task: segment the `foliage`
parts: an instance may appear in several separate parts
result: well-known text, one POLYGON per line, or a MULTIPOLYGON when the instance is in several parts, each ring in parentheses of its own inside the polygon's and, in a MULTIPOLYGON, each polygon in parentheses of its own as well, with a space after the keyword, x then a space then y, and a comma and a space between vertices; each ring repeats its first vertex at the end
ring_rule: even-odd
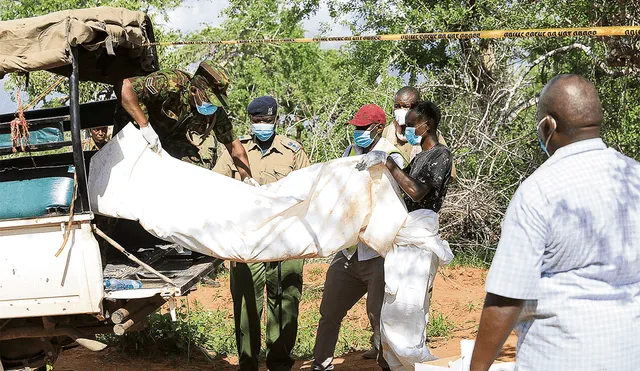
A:
MULTIPOLYGON (((593 81, 599 89, 606 113, 603 136, 608 144, 635 158, 640 159, 640 141, 637 102, 640 91, 637 81, 640 63, 637 38, 597 38, 573 37, 548 39, 458 40, 350 43, 343 50, 350 65, 369 69, 365 81, 373 87, 391 73, 399 74, 409 83, 420 87, 424 97, 438 104, 444 113, 440 129, 455 155, 458 178, 450 187, 441 214, 441 231, 456 251, 475 264, 479 257, 488 262, 492 255, 490 249, 495 247, 499 238, 501 221, 508 203, 521 181, 532 173, 545 159, 537 144, 535 104, 540 90, 551 77, 563 73, 581 74, 593 81)), ((352 31, 357 34, 453 31, 636 24, 640 19, 637 1, 619 2, 597 1, 597 7, 593 2, 541 1, 453 0, 436 1, 356 0, 347 2, 336 0, 329 2, 335 17, 346 17, 352 20, 352 31)))
MULTIPOLYGON (((246 105, 255 97, 266 94, 276 96, 280 106, 281 125, 278 130, 301 141, 314 162, 337 158, 350 141, 349 127, 345 124, 363 103, 376 103, 385 109, 391 119, 393 93, 407 83, 420 87, 424 98, 437 102, 444 113, 440 128, 455 156, 458 178, 450 187, 440 218, 441 231, 457 253, 463 253, 471 262, 489 261, 499 238, 501 221, 508 203, 521 181, 531 174, 545 159, 537 143, 535 106, 538 93, 550 78, 561 73, 579 73, 590 79, 598 87, 605 110, 603 137, 609 145, 634 158, 640 159, 640 82, 640 44, 637 38, 603 38, 570 37, 541 39, 451 40, 385 42, 366 41, 350 43, 337 50, 323 49, 317 44, 249 44, 217 46, 193 46, 159 48, 161 67, 192 69, 203 58, 211 58, 224 65, 231 77, 230 113, 239 135, 249 131, 246 105)), ((620 25, 634 25, 640 21, 640 1, 576 0, 505 1, 491 0, 328 0, 332 16, 349 24, 354 34, 361 34, 620 25)), ((232 0, 222 14, 227 18, 219 27, 206 26, 191 33, 155 26, 158 40, 214 40, 273 37, 299 37, 304 35, 302 20, 314 14, 320 6, 320 0, 266 1, 232 0)), ((117 0, 113 2, 72 0, 22 1, 0 0, 0 19, 37 15, 57 10, 107 4, 151 11, 157 17, 166 17, 167 11, 181 4, 181 0, 117 0)), ((84 84, 81 90, 82 101, 88 101, 110 95, 109 87, 84 84)), ((46 74, 32 74, 32 83, 27 92, 31 97, 54 80, 46 74)), ((67 93, 64 87, 44 102, 46 106, 65 104, 67 93)), ((16 79, 4 86, 15 89, 16 79)))
POLYGON ((431 311, 429 318, 429 322, 427 326, 427 337, 431 338, 438 337, 450 337, 451 333, 455 326, 453 322, 448 317, 444 315, 440 312, 435 311, 431 311))
MULTIPOLYGON (((272 95, 278 100, 282 124, 280 131, 301 141, 314 162, 325 161, 340 156, 349 141, 348 127, 344 125, 353 115, 361 105, 386 97, 390 109, 388 98, 402 83, 393 79, 387 79, 376 86, 368 86, 362 77, 364 72, 347 62, 345 54, 335 50, 322 49, 318 44, 306 44, 256 45, 246 44, 212 48, 195 46, 178 50, 172 59, 180 64, 190 61, 211 58, 223 64, 232 78, 231 87, 229 91, 231 116, 240 135, 249 131, 246 107, 253 98, 262 95, 272 95)), ((300 37, 304 34, 300 21, 300 9, 314 9, 314 4, 284 6, 282 1, 267 0, 259 2, 232 1, 225 13, 229 18, 219 27, 208 27, 189 36, 193 40, 219 40, 235 38, 300 37)))
MULTIPOLYGON (((144 331, 127 333, 121 337, 113 335, 100 335, 99 340, 130 354, 148 355, 157 353, 175 355, 184 355, 190 352, 199 351, 210 359, 215 359, 229 355, 236 355, 236 344, 234 332, 234 324, 232 314, 223 309, 209 310, 196 301, 189 308, 184 301, 177 310, 177 322, 172 322, 170 314, 161 310, 148 317, 149 325, 144 331)), ((313 351, 318 324, 320 317, 319 310, 320 296, 312 295, 304 295, 309 291, 305 289, 300 305, 311 305, 313 310, 305 310, 300 312, 296 344, 292 352, 293 357, 300 359, 308 359, 313 356, 313 351)), ((345 320, 340 331, 335 354, 340 355, 353 351, 366 350, 369 346, 370 331, 360 328, 345 320)), ((262 350, 263 356, 265 346, 264 341, 265 337, 263 325, 263 338, 262 350)))
MULTIPOLYGON (((300 359, 309 359, 313 357, 313 352, 320 315, 319 307, 322 295, 321 286, 319 287, 305 287, 303 291, 301 302, 301 308, 307 308, 300 311, 297 339, 292 353, 295 358, 300 359)), ((350 319, 348 315, 343 321, 340 330, 334 353, 337 357, 350 352, 365 350, 369 349, 371 332, 355 325, 350 319)))
POLYGON ((229 354, 235 354, 236 349, 232 316, 224 310, 208 310, 196 301, 192 307, 188 307, 184 301, 177 310, 177 321, 173 323, 169 313, 158 311, 148 317, 149 325, 144 331, 127 333, 121 337, 113 335, 105 335, 100 339, 110 345, 116 346, 130 353, 145 354, 151 351, 169 354, 185 354, 190 350, 199 350, 208 357, 213 359, 229 354))
POLYGON ((457 248, 454 245, 454 259, 446 266, 450 268, 463 267, 473 267, 483 269, 488 269, 494 253, 493 250, 484 246, 472 247, 467 247, 463 249, 457 248))

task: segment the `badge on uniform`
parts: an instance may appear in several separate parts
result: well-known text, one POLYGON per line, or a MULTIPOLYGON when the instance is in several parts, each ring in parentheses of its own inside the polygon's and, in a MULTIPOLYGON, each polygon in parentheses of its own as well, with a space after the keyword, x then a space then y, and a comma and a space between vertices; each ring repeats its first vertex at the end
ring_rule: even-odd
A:
POLYGON ((153 86, 154 81, 154 77, 150 77, 152 76, 148 77, 147 77, 145 81, 145 86, 148 91, 153 95, 157 95, 158 93, 157 89, 153 86))
POLYGON ((283 144, 287 147, 291 149, 292 151, 297 152, 301 149, 300 145, 292 141, 287 141, 289 142, 285 144, 283 140, 283 144))

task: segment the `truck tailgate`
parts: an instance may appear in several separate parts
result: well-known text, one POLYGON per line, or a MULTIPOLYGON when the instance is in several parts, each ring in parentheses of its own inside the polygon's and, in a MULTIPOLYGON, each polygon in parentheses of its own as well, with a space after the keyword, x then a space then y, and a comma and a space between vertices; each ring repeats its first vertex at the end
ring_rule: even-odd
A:
POLYGON ((194 287, 200 279, 213 271, 220 261, 214 258, 185 250, 178 253, 181 249, 176 245, 166 245, 161 248, 138 250, 134 255, 173 281, 175 286, 168 284, 152 273, 128 260, 120 260, 108 263, 105 268, 103 274, 104 278, 129 279, 140 280, 142 284, 142 289, 105 291, 105 299, 129 299, 149 297, 159 294, 164 297, 175 297, 184 295, 194 287))

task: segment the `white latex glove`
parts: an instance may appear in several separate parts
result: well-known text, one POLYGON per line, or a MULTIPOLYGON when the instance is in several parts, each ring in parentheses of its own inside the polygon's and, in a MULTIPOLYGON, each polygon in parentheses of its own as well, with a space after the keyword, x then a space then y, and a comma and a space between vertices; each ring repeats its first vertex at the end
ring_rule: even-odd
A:
POLYGON ((362 171, 370 168, 376 165, 381 164, 385 164, 387 160, 388 155, 385 151, 375 150, 368 153, 363 156, 361 161, 356 165, 356 169, 362 171))
POLYGON ((150 123, 145 127, 141 127, 140 130, 144 138, 147 142, 149 146, 154 152, 158 153, 162 150, 160 141, 158 135, 152 127, 150 123))
POLYGON ((256 187, 260 187, 260 184, 253 178, 248 177, 244 178, 243 182, 248 185, 256 187))

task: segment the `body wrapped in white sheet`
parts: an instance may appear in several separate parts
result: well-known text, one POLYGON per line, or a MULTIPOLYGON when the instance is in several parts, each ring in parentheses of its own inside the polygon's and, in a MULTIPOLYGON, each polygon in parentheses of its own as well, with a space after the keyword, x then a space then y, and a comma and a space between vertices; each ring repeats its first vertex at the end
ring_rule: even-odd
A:
POLYGON ((413 363, 425 360, 430 356, 424 334, 428 317, 428 289, 432 284, 438 264, 447 264, 453 256, 447 243, 439 238, 437 214, 429 210, 418 210, 408 214, 405 205, 394 189, 395 183, 383 164, 362 172, 354 168, 362 156, 346 157, 293 172, 280 181, 261 187, 254 187, 171 157, 165 153, 157 154, 150 150, 139 131, 129 124, 92 158, 88 182, 91 206, 94 211, 107 216, 136 220, 153 235, 197 252, 227 260, 246 262, 272 261, 330 255, 345 248, 356 245, 359 239, 387 258, 385 262, 386 292, 381 317, 382 342, 388 362, 393 370, 413 369, 413 363))
POLYGON ((165 153, 157 154, 150 150, 138 130, 129 124, 92 158, 89 176, 89 190, 91 206, 95 212, 108 216, 136 220, 153 235, 197 252, 227 260, 247 262, 268 261, 330 255, 344 248, 355 245, 359 238, 384 256, 391 247, 407 216, 406 209, 394 190, 385 166, 376 166, 364 172, 354 168, 360 157, 343 158, 295 171, 278 182, 261 187, 254 187, 171 157, 165 153))

